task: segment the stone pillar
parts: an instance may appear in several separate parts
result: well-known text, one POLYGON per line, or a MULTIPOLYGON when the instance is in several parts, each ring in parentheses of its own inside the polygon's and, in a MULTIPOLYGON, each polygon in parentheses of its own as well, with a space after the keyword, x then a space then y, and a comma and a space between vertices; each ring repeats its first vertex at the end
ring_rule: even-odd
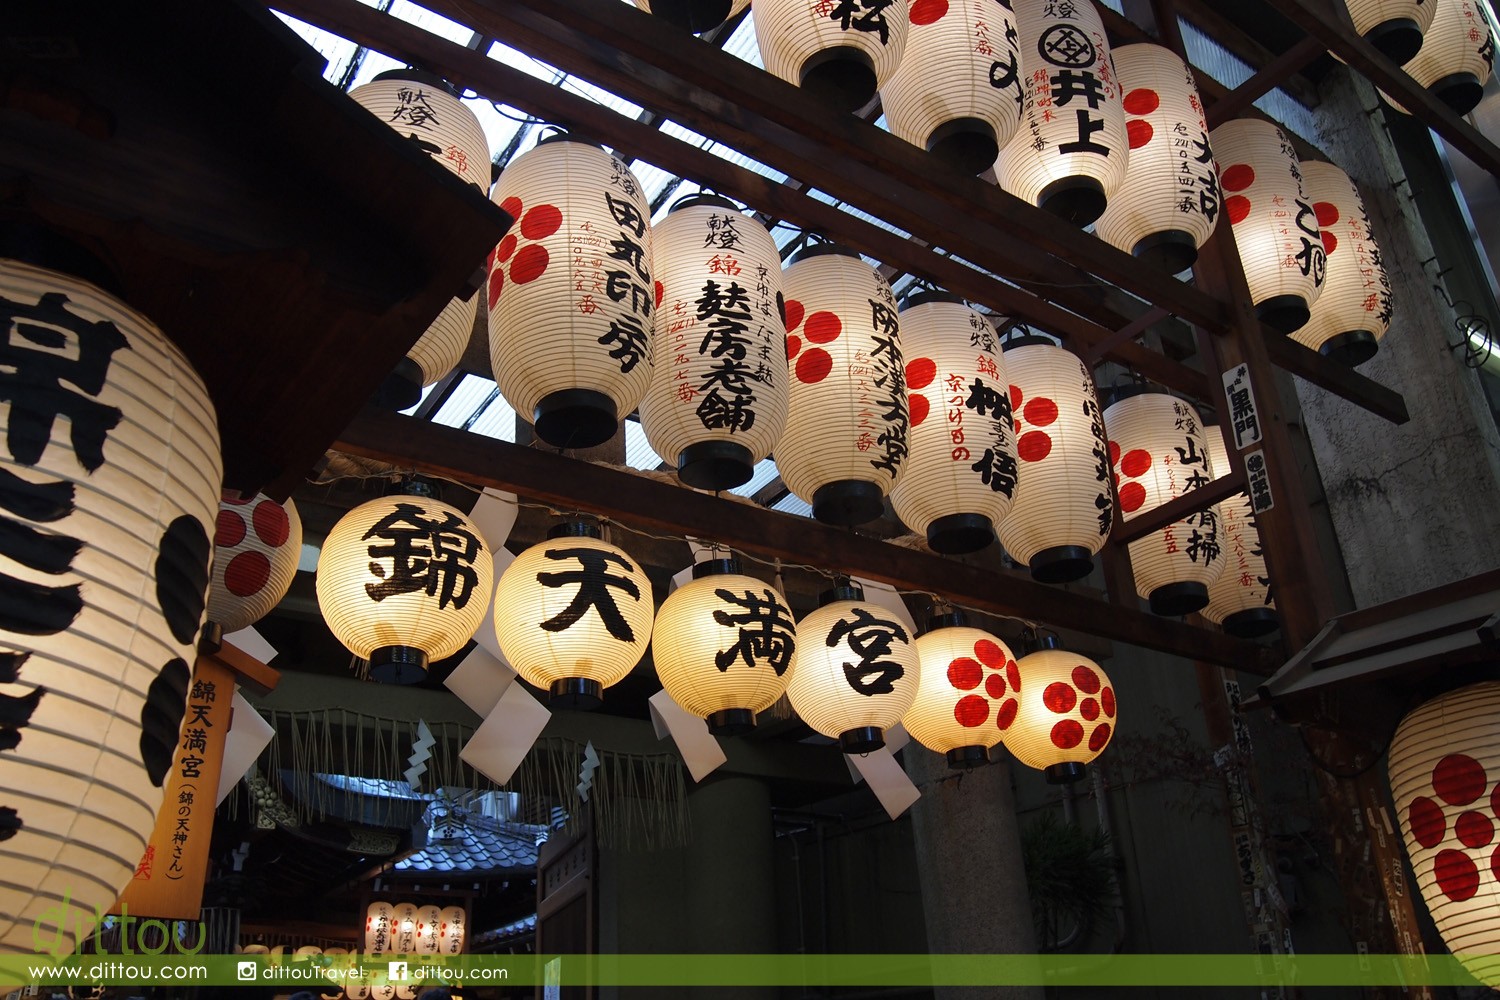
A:
MULTIPOLYGON (((769 791, 764 781, 749 777, 710 778, 690 792, 688 799, 693 834, 684 862, 684 906, 691 915, 691 934, 684 939, 684 950, 702 953, 768 953, 776 951, 775 910, 775 880, 773 866, 774 835, 769 791)), ((776 997, 776 989, 715 989, 715 996, 745 1000, 776 997)))

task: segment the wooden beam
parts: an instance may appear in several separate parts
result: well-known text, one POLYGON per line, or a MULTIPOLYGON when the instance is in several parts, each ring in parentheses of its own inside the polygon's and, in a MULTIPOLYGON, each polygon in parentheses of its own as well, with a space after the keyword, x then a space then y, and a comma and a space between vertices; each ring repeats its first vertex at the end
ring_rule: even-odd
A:
POLYGON ((1275 88, 1285 85, 1292 74, 1299 71, 1324 53, 1324 46, 1316 39, 1308 36, 1277 58, 1263 66, 1252 76, 1221 99, 1207 106, 1207 121, 1211 128, 1237 117, 1253 106, 1254 102, 1275 88))
POLYGON ((1111 543, 1128 544, 1244 491, 1245 482, 1242 470, 1232 470, 1204 486, 1184 494, 1128 520, 1119 520, 1120 507, 1116 505, 1116 522, 1110 533, 1111 543))

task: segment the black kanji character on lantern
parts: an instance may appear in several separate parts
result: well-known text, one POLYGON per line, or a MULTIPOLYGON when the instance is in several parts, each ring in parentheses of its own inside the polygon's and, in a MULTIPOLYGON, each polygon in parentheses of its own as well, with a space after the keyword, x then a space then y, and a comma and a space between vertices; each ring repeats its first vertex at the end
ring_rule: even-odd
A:
POLYGON ((898 622, 878 617, 866 608, 857 606, 849 610, 850 617, 840 619, 830 631, 825 643, 831 649, 847 638, 848 647, 859 659, 857 663, 844 662, 843 667, 848 684, 855 692, 867 696, 892 693, 895 682, 905 675, 904 667, 898 662, 883 657, 890 657, 892 643, 898 638, 903 642, 910 641, 906 631, 898 622))
POLYGON ((1007 391, 996 387, 986 385, 976 376, 969 388, 969 394, 963 405, 968 409, 975 411, 980 417, 989 416, 996 420, 1007 421, 1013 420, 1010 398, 1007 391))
POLYGON ((1316 285, 1321 285, 1324 280, 1326 267, 1326 252, 1321 241, 1302 236, 1301 241, 1302 247, 1295 255, 1295 259, 1303 275, 1311 275, 1316 285))
POLYGON ((565 631, 582 618, 590 608, 594 608, 611 637, 623 642, 634 642, 634 631, 621 613, 610 588, 618 589, 639 601, 641 594, 638 585, 626 575, 613 575, 608 571, 612 563, 629 572, 635 572, 635 567, 623 555, 595 548, 579 547, 549 549, 545 553, 546 558, 559 561, 576 560, 582 568, 560 572, 538 572, 536 578, 544 587, 555 588, 577 583, 579 589, 569 605, 551 619, 540 623, 542 629, 553 632, 565 631))
MULTIPOLYGON (((21 742, 23 729, 28 725, 46 691, 44 687, 39 686, 25 695, 15 696, 0 694, 0 752, 14 750, 21 742)), ((0 684, 19 684, 21 668, 31 654, 20 652, 0 652, 0 684)), ((0 807, 0 842, 9 839, 24 825, 17 811, 9 807, 0 807)))
POLYGON ((605 334, 598 338, 597 342, 605 346, 610 346, 609 356, 619 362, 622 374, 630 372, 640 361, 649 360, 649 338, 638 317, 632 313, 626 313, 611 322, 605 334))
POLYGON ((398 105, 387 120, 392 123, 404 122, 414 127, 423 128, 440 123, 424 91, 401 88, 397 93, 398 105))
POLYGON ((1082 97, 1092 109, 1097 109, 1105 98, 1102 82, 1094 73, 1087 71, 1080 72, 1070 69, 1061 69, 1050 77, 1052 99, 1055 106, 1062 107, 1068 105, 1074 97, 1082 97))
POLYGON ((1006 54, 1006 60, 997 59, 992 61, 989 72, 989 81, 992 88, 1002 90, 1014 90, 1013 96, 1018 105, 1024 102, 1023 89, 1020 85, 1019 70, 1020 66, 1018 52, 1011 51, 1006 54))
POLYGON ((651 278, 645 263, 645 251, 642 245, 629 238, 626 234, 622 233, 619 238, 610 241, 610 250, 606 255, 611 259, 618 260, 628 264, 633 268, 637 276, 644 282, 650 282, 651 278))
POLYGON ((750 319, 750 303, 747 290, 733 280, 727 287, 720 286, 718 282, 708 278, 705 282, 700 296, 695 302, 698 319, 705 319, 713 315, 730 312, 746 319, 750 319))
POLYGON ((878 33, 882 45, 889 44, 889 28, 884 11, 893 4, 894 0, 837 0, 829 14, 829 18, 839 22, 841 29, 847 31, 852 29, 857 31, 878 33))
POLYGON ((617 199, 606 191, 605 198, 608 209, 615 222, 623 228, 628 230, 638 237, 645 237, 647 223, 645 218, 634 203, 627 199, 617 199))
POLYGON ((1086 32, 1071 24, 1054 24, 1046 29, 1038 40, 1038 53, 1046 62, 1058 67, 1081 68, 1093 66, 1097 59, 1096 49, 1086 32))
POLYGON ((706 429, 726 429, 732 433, 750 430, 757 416, 753 407, 756 397, 746 394, 725 394, 713 389, 705 393, 695 410, 695 414, 706 429))
POLYGON ((1078 132, 1078 141, 1058 144, 1059 153, 1091 153, 1107 157, 1112 153, 1108 147, 1092 140, 1091 136, 1105 128, 1104 119, 1091 117, 1088 111, 1080 108, 1076 112, 1078 132))
POLYGON ((993 491, 1009 496, 1013 495, 1018 473, 1016 457, 993 447, 986 449, 981 459, 971 465, 971 469, 979 474, 983 483, 993 491))
POLYGON ((747 589, 742 595, 721 588, 715 590, 715 595, 725 602, 743 609, 743 613, 734 613, 721 609, 714 609, 713 618, 719 625, 738 628, 737 642, 728 649, 716 652, 715 663, 720 672, 726 672, 736 660, 743 659, 746 667, 753 668, 757 660, 762 660, 772 667, 777 677, 782 676, 788 667, 795 647, 794 622, 769 588, 759 594, 747 589))
POLYGON ((1197 438, 1189 437, 1185 439, 1186 447, 1174 447, 1182 465, 1206 465, 1205 455, 1197 450, 1197 438))
POLYGON ((1220 546, 1217 541, 1217 534, 1215 528, 1210 523, 1208 532, 1201 532, 1195 528, 1190 533, 1185 552, 1193 562, 1200 562, 1200 557, 1204 566, 1210 565, 1220 556, 1220 546))
POLYGON ((438 596, 439 607, 465 608, 479 580, 473 564, 480 548, 479 540, 452 511, 443 511, 432 517, 425 516, 423 508, 415 503, 398 502, 393 509, 367 530, 362 540, 379 539, 388 544, 368 546, 369 570, 383 582, 365 584, 366 593, 377 603, 392 596, 424 590, 428 596, 438 596), (389 571, 377 561, 390 559, 389 571))
POLYGON ((741 237, 736 227, 734 217, 728 214, 721 216, 714 213, 707 221, 708 234, 705 239, 703 247, 715 247, 725 250, 735 249, 741 243, 741 237))

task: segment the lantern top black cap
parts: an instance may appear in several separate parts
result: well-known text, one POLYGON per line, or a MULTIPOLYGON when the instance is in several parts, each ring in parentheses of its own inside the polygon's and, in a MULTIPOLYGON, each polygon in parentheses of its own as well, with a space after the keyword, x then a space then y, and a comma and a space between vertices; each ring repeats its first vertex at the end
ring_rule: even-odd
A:
POLYGON ((1147 382, 1134 382, 1123 385, 1105 387, 1100 393, 1102 405, 1106 408, 1120 401, 1137 396, 1149 394, 1168 394, 1168 390, 1163 387, 1147 382))
POLYGON ((859 258, 859 254, 851 248, 841 244, 828 242, 811 243, 801 248, 788 259, 788 265, 815 257, 829 255, 838 255, 859 258))
POLYGON ((378 74, 372 78, 372 82, 391 80, 409 81, 436 87, 456 98, 459 96, 456 88, 436 73, 411 67, 388 70, 378 74))
POLYGON ((679 199, 669 208, 668 214, 691 207, 711 207, 729 209, 738 212, 743 208, 730 199, 721 195, 705 192, 698 192, 679 199))
POLYGON ((692 575, 694 580, 711 576, 743 573, 739 559, 729 558, 704 560, 695 564, 692 575))
POLYGON ((1061 346, 1050 338, 1036 334, 1028 334, 1023 336, 1013 337, 1002 341, 1001 345, 1002 351, 1017 347, 1036 346, 1047 346, 1057 348, 1061 346))
POLYGON ((898 311, 903 311, 916 306, 931 303, 948 303, 962 305, 967 305, 962 297, 943 290, 931 289, 923 289, 907 293, 899 302, 898 311))
POLYGON ((547 536, 549 539, 567 537, 585 537, 597 539, 601 538, 601 531, 597 524, 588 521, 566 521, 549 529, 547 536))
POLYGON ((859 585, 847 579, 841 579, 835 583, 835 586, 819 595, 819 608, 841 601, 859 601, 864 599, 864 591, 859 585))
POLYGON ((559 142, 570 142, 602 149, 602 145, 590 139, 563 129, 557 129, 541 136, 537 141, 536 146, 559 142))
POLYGON ((968 625, 968 619, 964 612, 958 609, 954 609, 940 614, 933 614, 926 621, 926 632, 931 632, 942 628, 961 627, 968 625))

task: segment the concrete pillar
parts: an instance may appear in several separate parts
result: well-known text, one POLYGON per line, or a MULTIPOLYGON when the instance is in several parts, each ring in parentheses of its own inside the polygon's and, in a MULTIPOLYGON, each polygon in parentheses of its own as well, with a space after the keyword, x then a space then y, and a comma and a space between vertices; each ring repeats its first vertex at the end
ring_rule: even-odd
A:
MULTIPOLYGON (((769 790, 764 782, 747 776, 710 779, 690 792, 688 799, 693 835, 685 856, 684 906, 691 915, 690 936, 684 939, 684 950, 702 953, 767 953, 776 951, 774 870, 773 859, 774 836, 769 790)), ((715 996, 748 1000, 776 997, 776 990, 726 990, 715 990, 715 996)))

